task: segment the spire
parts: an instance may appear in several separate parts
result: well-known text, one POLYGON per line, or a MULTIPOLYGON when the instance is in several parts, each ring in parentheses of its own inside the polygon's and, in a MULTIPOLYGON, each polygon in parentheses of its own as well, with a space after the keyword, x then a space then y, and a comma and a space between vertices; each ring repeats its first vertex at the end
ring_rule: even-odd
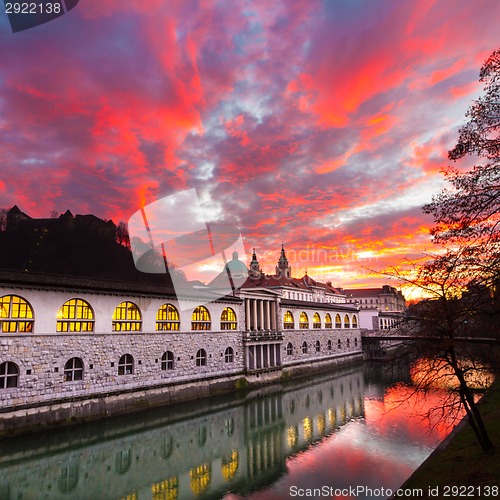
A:
POLYGON ((278 267, 283 268, 289 267, 288 266, 288 262, 285 251, 283 242, 282 244, 280 258, 278 262, 278 267))
POLYGON ((276 275, 279 277, 286 277, 290 278, 291 276, 291 268, 289 265, 288 259, 287 259, 285 251, 283 241, 282 243, 280 257, 278 261, 278 264, 276 268, 276 275))
POLYGON ((249 266, 249 274, 252 278, 257 279, 262 275, 262 270, 260 269, 258 259, 257 261, 256 250, 254 246, 252 255, 252 259, 249 266))

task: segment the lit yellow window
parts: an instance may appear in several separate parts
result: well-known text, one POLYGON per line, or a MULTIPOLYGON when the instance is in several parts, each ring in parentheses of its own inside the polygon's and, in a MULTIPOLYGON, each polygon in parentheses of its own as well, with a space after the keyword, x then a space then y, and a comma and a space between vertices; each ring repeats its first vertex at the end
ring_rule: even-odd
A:
POLYGON ((329 313, 328 312, 325 316, 325 328, 332 328, 332 321, 331 317, 329 313))
POLYGON ((192 491, 197 495, 202 495, 206 491, 210 484, 211 478, 211 469, 209 464, 204 464, 190 470, 190 486, 192 491))
POLYGON ((318 431, 320 435, 324 435, 325 433, 325 417, 323 414, 319 414, 318 416, 317 414, 317 425, 318 431))
POLYGON ((307 314, 304 312, 303 311, 300 315, 299 324, 299 328, 304 329, 310 328, 309 327, 309 322, 307 314))
POLYGON ((221 330, 237 330, 237 320, 235 312, 232 308, 227 307, 222 311, 221 318, 221 330))
POLYGON ((230 455, 222 459, 221 470, 223 478, 228 482, 232 480, 236 473, 238 469, 239 463, 238 450, 232 450, 230 455))
POLYGON ((207 308, 203 306, 199 306, 194 309, 192 316, 192 321, 191 330, 210 330, 211 326, 211 321, 210 314, 207 308))
POLYGON ((303 420, 303 427, 304 439, 307 440, 311 439, 313 432, 313 426, 312 421, 309 417, 305 417, 303 420))
POLYGON ((155 483, 152 486, 152 500, 176 500, 178 497, 178 481, 177 477, 170 477, 170 478, 161 482, 155 483))
POLYGON ((289 426, 287 430, 287 442, 288 446, 291 450, 293 448, 297 445, 298 439, 298 434, 296 426, 289 426))
POLYGON ((349 316, 347 315, 345 315, 344 320, 344 328, 350 328, 350 323, 349 316))
POLYGON ((126 301, 119 304, 114 311, 112 318, 112 331, 140 331, 142 323, 141 318, 141 313, 137 305, 128 301, 126 301))
POLYGON ((13 295, 8 295, 0 298, 0 316, 1 330, 3 333, 28 332, 32 332, 34 323, 33 318, 33 310, 30 304, 26 300, 21 297, 13 295))
POLYGON ((352 320, 352 328, 356 328, 358 327, 357 318, 355 315, 353 315, 352 320))
POLYGON ((338 313, 335 317, 335 328, 340 328, 342 327, 341 318, 339 314, 338 313))
POLYGON ((321 321, 319 313, 315 313, 313 317, 313 328, 321 328, 321 321))
POLYGON ((94 330, 94 313, 89 303, 81 299, 70 299, 62 305, 57 315, 57 321, 56 332, 89 332, 94 330))
POLYGON ((178 310, 173 305, 169 304, 165 304, 160 307, 157 313, 156 318, 156 331, 179 331, 180 327, 180 319, 178 310))
POLYGON ((294 329, 294 319, 293 315, 290 311, 286 311, 285 315, 284 316, 284 329, 294 329))

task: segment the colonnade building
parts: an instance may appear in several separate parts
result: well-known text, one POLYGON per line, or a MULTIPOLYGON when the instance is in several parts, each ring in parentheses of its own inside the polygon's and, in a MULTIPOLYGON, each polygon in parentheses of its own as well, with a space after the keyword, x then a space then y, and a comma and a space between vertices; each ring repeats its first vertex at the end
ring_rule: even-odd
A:
MULTIPOLYGON (((35 422, 53 424, 55 419, 92 418, 211 394, 251 384, 278 379, 287 371, 289 375, 362 359, 358 308, 336 301, 343 295, 328 284, 320 284, 307 277, 292 278, 283 247, 276 275, 254 274, 259 265, 254 253, 248 277, 241 288, 213 300, 214 283, 205 289, 192 290, 181 300, 190 306, 182 309, 172 289, 152 284, 118 282, 10 271, 0 273, 0 433, 15 429, 14 413, 23 408, 27 427, 35 422)), ((237 255, 227 266, 238 267, 237 255)))

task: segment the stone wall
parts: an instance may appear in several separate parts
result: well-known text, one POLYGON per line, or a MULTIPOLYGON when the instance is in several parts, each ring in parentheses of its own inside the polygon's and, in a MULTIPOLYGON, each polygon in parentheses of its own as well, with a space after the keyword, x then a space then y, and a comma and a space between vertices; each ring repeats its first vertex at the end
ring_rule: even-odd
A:
POLYGON ((241 333, 233 331, 217 332, 163 333, 112 333, 106 334, 84 333, 33 335, 29 334, 0 338, 0 362, 7 361, 15 362, 20 370, 18 386, 0 390, 0 402, 3 410, 10 408, 69 398, 88 397, 120 391, 124 391, 240 373, 243 369, 243 347, 241 333), (74 356, 82 359, 84 366, 83 380, 65 381, 64 372, 65 363, 74 356), (133 373, 128 375, 118 375, 118 361, 123 354, 131 354, 134 359, 133 373), (166 350, 174 353, 174 370, 161 370, 161 357, 166 350), (207 354, 207 366, 196 366, 196 352, 203 348, 207 354), (232 347, 234 354, 233 362, 226 363, 224 354, 227 347, 232 347))
POLYGON ((360 329, 314 329, 310 330, 283 330, 282 365, 285 366, 298 363, 324 360, 330 357, 334 357, 359 354, 362 352, 361 337, 360 329), (293 347, 292 354, 288 354, 287 348, 290 343, 293 347), (307 345, 307 353, 303 353, 302 346, 305 341, 307 345), (319 342, 320 348, 319 353, 316 349, 316 342, 319 342), (329 349, 328 344, 329 339, 331 342, 331 349, 329 349))

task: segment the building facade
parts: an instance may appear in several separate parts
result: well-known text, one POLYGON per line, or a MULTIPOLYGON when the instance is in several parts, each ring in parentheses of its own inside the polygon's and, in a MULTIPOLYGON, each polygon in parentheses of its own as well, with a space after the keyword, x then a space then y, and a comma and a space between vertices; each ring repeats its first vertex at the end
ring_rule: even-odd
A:
POLYGON ((345 294, 347 303, 355 305, 361 309, 377 309, 382 312, 404 312, 406 309, 406 300, 402 292, 394 287, 388 285, 384 285, 380 288, 346 289, 342 290, 345 294))
MULTIPOLYGON (((188 297, 191 307, 182 311, 172 291, 157 285, 138 283, 122 283, 19 272, 3 272, 0 277, 0 431, 11 431, 15 422, 8 419, 22 409, 27 422, 54 423, 54 417, 82 419, 123 412, 182 399, 194 398, 252 383, 279 379, 285 371, 290 375, 301 371, 335 365, 362 359, 358 308, 348 304, 326 299, 336 292, 328 285, 284 275, 249 277, 241 288, 212 301, 209 288, 191 291, 188 297), (288 295, 291 289, 308 297, 288 295)), ((280 270, 288 263, 280 260, 280 270)))

